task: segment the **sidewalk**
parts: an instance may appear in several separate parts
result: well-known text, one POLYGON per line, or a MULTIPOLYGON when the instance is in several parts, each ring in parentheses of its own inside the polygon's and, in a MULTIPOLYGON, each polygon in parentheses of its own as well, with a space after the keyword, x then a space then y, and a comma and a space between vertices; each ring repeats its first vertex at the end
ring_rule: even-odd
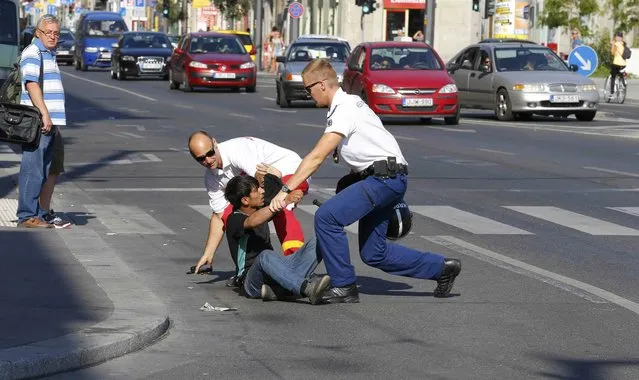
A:
MULTIPOLYGON (((639 104, 639 79, 629 79, 628 81, 625 103, 635 104, 639 104)), ((600 102, 605 103, 603 92, 603 88, 605 83, 605 78, 591 78, 595 83, 599 89, 600 97, 600 102)))
POLYGON ((31 230, 12 227, 17 205, 16 175, 19 167, 20 157, 11 151, 6 144, 0 142, 0 226, 0 242, 3 264, 0 268, 0 369, 0 379, 12 379, 38 377, 88 366, 137 350, 156 340, 167 331, 169 323, 166 309, 160 300, 137 280, 135 275, 97 233, 87 227, 79 226, 62 230, 31 230))

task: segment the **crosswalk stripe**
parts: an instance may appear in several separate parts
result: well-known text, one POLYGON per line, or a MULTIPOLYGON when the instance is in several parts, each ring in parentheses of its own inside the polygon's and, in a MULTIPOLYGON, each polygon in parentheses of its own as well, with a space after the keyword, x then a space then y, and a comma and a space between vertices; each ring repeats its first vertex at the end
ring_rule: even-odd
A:
MULTIPOLYGON (((207 218, 208 219, 210 219, 212 212, 212 210, 210 206, 206 205, 189 205, 189 207, 196 211, 207 218)), ((269 222, 269 229, 271 234, 276 234, 276 231, 274 226, 272 222, 269 222)))
POLYGON ((174 232, 138 207, 127 205, 111 205, 89 204, 84 206, 88 211, 96 215, 99 221, 112 232, 119 234, 140 234, 153 235, 162 234, 173 235, 174 232))
POLYGON ((508 209, 544 220, 592 235, 599 236, 639 236, 639 230, 626 227, 609 222, 552 206, 502 206, 508 209))
MULTIPOLYGON (((318 207, 314 205, 298 205, 297 208, 312 215, 315 215, 315 213, 318 207)), ((345 227, 345 230, 354 234, 358 234, 358 222, 357 222, 345 227)))
POLYGON ((635 216, 639 216, 639 207, 608 207, 606 208, 610 209, 628 214, 635 216))
POLYGON ((488 218, 477 215, 449 206, 419 206, 411 205, 410 210, 415 213, 453 226, 475 234, 512 235, 530 235, 533 233, 508 225, 504 224, 488 218))

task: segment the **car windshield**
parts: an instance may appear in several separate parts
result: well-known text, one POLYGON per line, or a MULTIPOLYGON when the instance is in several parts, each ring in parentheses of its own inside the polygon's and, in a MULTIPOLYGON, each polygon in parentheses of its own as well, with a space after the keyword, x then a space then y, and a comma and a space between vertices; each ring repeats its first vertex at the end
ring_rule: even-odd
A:
POLYGON ((168 38, 171 43, 175 43, 179 42, 179 36, 171 35, 169 36, 168 37, 168 38))
POLYGON ((204 36, 202 37, 192 37, 190 48, 190 53, 203 54, 207 53, 228 54, 246 54, 246 50, 236 37, 220 37, 204 36))
POLYGON ((167 37, 161 34, 151 34, 141 33, 139 34, 125 35, 123 43, 123 48, 168 48, 173 47, 167 37))
POLYGON ((382 48, 375 48, 371 50, 370 68, 373 70, 441 70, 443 67, 440 61, 431 49, 427 47, 386 47, 382 48))
POLYGON ((239 38, 242 44, 245 45, 252 45, 252 41, 250 35, 242 34, 233 34, 238 38, 239 38))
POLYGON ((116 37, 120 35, 127 30, 126 25, 122 21, 118 20, 105 20, 101 21, 89 21, 86 25, 84 32, 85 36, 92 37, 116 37))
POLYGON ((59 40, 62 41, 74 41, 74 38, 72 34, 68 31, 61 31, 60 38, 59 40))
POLYGON ((565 63, 553 52, 550 49, 542 47, 515 47, 511 48, 495 48, 495 62, 497 71, 503 72, 508 71, 570 71, 565 63))
POLYGON ((13 45, 18 45, 17 9, 14 2, 10 1, 0 1, 0 44, 13 45))
POLYGON ((288 61, 307 62, 317 58, 326 58, 336 62, 345 62, 349 54, 346 45, 339 43, 300 43, 292 45, 288 54, 288 61))

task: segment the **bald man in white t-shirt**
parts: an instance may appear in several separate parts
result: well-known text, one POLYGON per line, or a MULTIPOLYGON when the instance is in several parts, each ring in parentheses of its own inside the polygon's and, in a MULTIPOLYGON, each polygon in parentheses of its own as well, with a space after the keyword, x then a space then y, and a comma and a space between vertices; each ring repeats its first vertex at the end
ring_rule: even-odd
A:
MULTIPOLYGON (((240 175, 249 175, 255 177, 268 173, 283 177, 281 181, 286 181, 295 170, 301 161, 300 156, 291 150, 276 145, 262 139, 251 137, 239 137, 219 143, 205 131, 197 131, 190 136, 188 145, 190 153, 197 162, 207 168, 205 175, 205 186, 209 196, 209 203, 212 209, 212 214, 209 226, 209 232, 203 254, 195 268, 196 274, 203 265, 211 265, 216 251, 223 237, 227 218, 233 212, 233 208, 224 196, 224 190, 228 182, 234 177, 240 175)), ((304 244, 304 236, 301 226, 292 209, 285 209, 274 216, 273 221, 284 255, 291 255, 304 244)), ((305 181, 295 189, 304 193, 308 192, 308 181, 305 181)))

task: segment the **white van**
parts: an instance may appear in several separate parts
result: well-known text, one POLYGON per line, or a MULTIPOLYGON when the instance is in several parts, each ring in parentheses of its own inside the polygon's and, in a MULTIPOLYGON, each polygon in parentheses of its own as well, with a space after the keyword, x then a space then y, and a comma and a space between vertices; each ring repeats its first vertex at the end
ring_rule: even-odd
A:
POLYGON ((0 88, 7 78, 20 53, 19 38, 19 12, 20 6, 18 0, 0 0, 0 88))

